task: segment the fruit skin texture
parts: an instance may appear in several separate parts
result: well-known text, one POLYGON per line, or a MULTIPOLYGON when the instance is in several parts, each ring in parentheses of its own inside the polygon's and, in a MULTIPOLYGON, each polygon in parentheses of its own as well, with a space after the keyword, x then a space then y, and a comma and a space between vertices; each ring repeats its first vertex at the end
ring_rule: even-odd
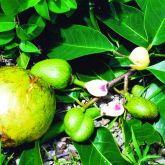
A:
POLYGON ((54 92, 47 83, 42 80, 31 75, 28 71, 21 69, 17 67, 2 67, 0 70, 0 134, 1 132, 0 139, 3 143, 3 147, 14 147, 27 142, 30 142, 39 138, 46 132, 52 122, 53 118, 54 118, 56 101, 54 92))
POLYGON ((48 59, 40 61, 34 65, 31 69, 31 73, 36 76, 41 78, 52 86, 56 89, 64 89, 68 84, 71 79, 71 75, 72 71, 70 64, 66 61, 62 59, 48 59))
POLYGON ((158 111, 157 107, 155 103, 142 97, 135 96, 135 97, 130 98, 127 103, 126 106, 127 109, 130 114, 136 118, 145 119, 153 119, 157 117, 158 115, 158 111))
POLYGON ((150 61, 149 55, 147 49, 143 47, 136 47, 131 53, 129 56, 129 59, 134 63, 130 66, 134 69, 139 70, 144 70, 149 65, 150 61))
POLYGON ((81 108, 71 108, 66 114, 64 120, 65 131, 72 139, 73 140, 77 142, 82 142, 87 140, 92 134, 94 130, 94 124, 93 120, 89 115, 85 115, 82 110, 81 108))
POLYGON ((143 86, 139 85, 134 85, 131 91, 131 93, 135 96, 141 96, 145 89, 143 86))

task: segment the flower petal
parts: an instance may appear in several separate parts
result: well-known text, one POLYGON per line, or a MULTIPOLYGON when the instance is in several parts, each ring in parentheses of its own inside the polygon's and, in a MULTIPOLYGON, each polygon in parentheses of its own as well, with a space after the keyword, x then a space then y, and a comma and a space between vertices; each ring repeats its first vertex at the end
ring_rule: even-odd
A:
POLYGON ((107 84, 108 82, 104 80, 93 80, 91 81, 90 81, 86 83, 85 82, 85 86, 88 92, 92 95, 98 97, 106 96, 108 92, 107 84))
POLYGON ((105 105, 101 107, 101 114, 103 115, 110 116, 114 117, 122 115, 124 112, 124 108, 122 104, 115 100, 113 101, 112 101, 105 105))

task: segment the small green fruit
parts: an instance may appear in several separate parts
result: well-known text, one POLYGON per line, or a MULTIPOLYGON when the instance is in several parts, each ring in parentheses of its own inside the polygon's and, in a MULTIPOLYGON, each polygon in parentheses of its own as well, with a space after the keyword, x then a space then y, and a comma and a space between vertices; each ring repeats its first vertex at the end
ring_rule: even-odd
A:
POLYGON ((145 119, 153 119, 157 117, 158 115, 158 111, 157 107, 155 103, 151 101, 141 97, 136 96, 131 98, 130 98, 127 103, 126 106, 127 109, 130 114, 136 118, 145 119))
POLYGON ((47 59, 42 61, 41 61, 35 64, 31 69, 31 73, 36 76, 41 78, 52 86, 56 89, 62 89, 66 88, 68 84, 71 79, 72 70, 70 64, 66 61, 62 59, 47 59))
POLYGON ((145 89, 143 86, 139 85, 134 85, 131 91, 131 93, 135 96, 141 96, 145 89))
POLYGON ((73 140, 77 142, 82 142, 87 140, 92 134, 94 130, 94 124, 93 119, 89 116, 84 114, 81 108, 71 108, 66 114, 64 120, 65 131, 72 139, 73 140))
POLYGON ((2 67, 0 70, 0 139, 3 143, 3 147, 14 147, 24 143, 30 142, 39 138, 47 131, 54 117, 56 106, 55 108, 56 102, 54 91, 47 83, 40 79, 33 76, 26 70, 21 69, 17 67, 2 67))

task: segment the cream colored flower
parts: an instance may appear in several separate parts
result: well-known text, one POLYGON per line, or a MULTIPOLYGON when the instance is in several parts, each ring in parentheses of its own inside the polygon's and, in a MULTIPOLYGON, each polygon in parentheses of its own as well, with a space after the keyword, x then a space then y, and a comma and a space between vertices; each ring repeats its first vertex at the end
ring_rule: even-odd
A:
POLYGON ((132 69, 133 68, 137 70, 143 70, 149 65, 150 61, 149 55, 147 49, 143 47, 136 47, 131 53, 129 56, 129 58, 132 62, 133 64, 130 65, 132 69))

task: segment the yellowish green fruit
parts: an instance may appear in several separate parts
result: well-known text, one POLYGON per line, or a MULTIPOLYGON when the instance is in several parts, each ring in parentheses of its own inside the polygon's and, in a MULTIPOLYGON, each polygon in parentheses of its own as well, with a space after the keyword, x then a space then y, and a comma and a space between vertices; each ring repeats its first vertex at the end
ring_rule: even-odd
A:
POLYGON ((92 134, 94 130, 94 123, 92 118, 88 115, 86 115, 84 114, 82 109, 80 108, 71 108, 66 114, 64 119, 64 123, 65 131, 71 138, 73 140, 77 142, 82 142, 88 140, 89 138, 92 134))
POLYGON ((72 70, 70 65, 66 60, 60 59, 48 59, 41 61, 35 64, 31 69, 31 73, 36 76, 41 78, 52 86, 56 89, 63 89, 67 86, 71 79, 72 70))
POLYGON ((136 47, 131 53, 129 56, 129 58, 132 62, 134 64, 129 65, 134 69, 139 70, 144 70, 149 65, 150 61, 149 55, 147 49, 143 47, 136 47))
POLYGON ((55 112, 56 101, 54 92, 47 83, 42 80, 31 75, 28 71, 21 69, 17 67, 2 67, 0 70, 0 139, 2 142, 4 147, 14 147, 24 143, 30 142, 39 138, 46 132, 53 120, 55 112))
POLYGON ((126 106, 127 109, 130 114, 136 118, 145 119, 153 119, 157 117, 158 115, 158 111, 157 107, 155 103, 145 98, 136 96, 135 97, 129 98, 127 103, 126 106))

